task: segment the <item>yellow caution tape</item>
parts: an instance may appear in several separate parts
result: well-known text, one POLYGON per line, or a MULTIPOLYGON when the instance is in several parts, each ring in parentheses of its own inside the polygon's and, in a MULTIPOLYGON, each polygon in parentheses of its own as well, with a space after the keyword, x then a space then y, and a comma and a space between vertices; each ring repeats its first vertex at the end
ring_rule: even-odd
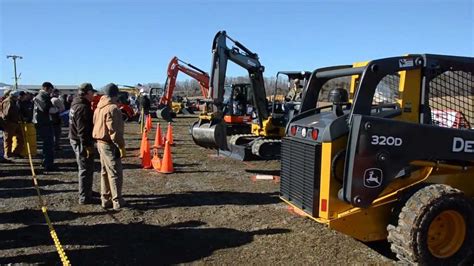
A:
POLYGON ((47 212, 47 209, 42 198, 38 184, 38 180, 37 180, 32 160, 31 152, 29 142, 27 138, 25 138, 26 132, 23 132, 23 126, 22 129, 22 133, 26 143, 31 171, 34 185, 38 196, 39 205, 45 218, 47 224, 52 238, 55 246, 60 258, 63 265, 66 266, 70 266, 71 264, 61 244, 47 212))

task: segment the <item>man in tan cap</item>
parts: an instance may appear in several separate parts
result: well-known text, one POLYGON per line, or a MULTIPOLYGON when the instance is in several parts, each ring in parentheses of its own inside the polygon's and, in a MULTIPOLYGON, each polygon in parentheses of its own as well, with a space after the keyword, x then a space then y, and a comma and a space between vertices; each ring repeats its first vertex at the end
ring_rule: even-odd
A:
POLYGON ((97 147, 99 152, 101 165, 101 193, 102 207, 107 208, 113 207, 114 210, 118 210, 125 206, 126 202, 123 199, 122 194, 123 172, 121 158, 125 156, 124 125, 121 112, 117 105, 119 90, 115 84, 111 83, 105 86, 104 91, 105 95, 101 98, 94 113, 93 124, 94 122, 93 133, 93 138, 97 140, 97 147))

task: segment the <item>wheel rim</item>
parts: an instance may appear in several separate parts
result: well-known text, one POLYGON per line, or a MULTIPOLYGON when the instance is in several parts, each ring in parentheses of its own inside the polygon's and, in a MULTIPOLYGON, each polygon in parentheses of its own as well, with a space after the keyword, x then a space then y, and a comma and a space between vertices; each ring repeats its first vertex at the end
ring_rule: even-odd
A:
POLYGON ((429 227, 428 232, 428 248, 432 255, 438 258, 447 258, 452 256, 460 249, 464 242, 466 233, 466 224, 464 218, 459 212, 452 210, 447 210, 442 212, 434 218, 429 227))

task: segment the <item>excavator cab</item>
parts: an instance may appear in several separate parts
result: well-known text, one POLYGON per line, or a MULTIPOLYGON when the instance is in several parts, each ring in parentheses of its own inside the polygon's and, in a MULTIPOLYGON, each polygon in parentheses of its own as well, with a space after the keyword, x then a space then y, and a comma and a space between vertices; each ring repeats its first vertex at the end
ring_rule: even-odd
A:
POLYGON ((283 200, 312 219, 364 242, 387 239, 399 259, 412 264, 441 265, 460 265, 474 253, 474 131, 470 126, 474 121, 474 58, 426 54, 414 55, 386 58, 350 65, 317 69, 312 74, 304 93, 301 112, 290 121, 282 141, 281 176, 280 195, 283 200), (332 81, 341 77, 351 82, 348 96, 339 87, 343 84, 332 81), (325 97, 332 101, 320 106, 319 102, 325 97))
MULTIPOLYGON (((224 86, 223 101, 223 121, 222 125, 225 126, 225 132, 217 132, 219 137, 221 133, 227 136, 238 134, 249 134, 251 130, 252 114, 253 107, 252 102, 252 88, 250 83, 236 83, 234 84, 228 84, 224 86)), ((215 133, 215 127, 209 127, 215 119, 214 115, 208 101, 206 105, 206 111, 200 113, 199 118, 190 128, 190 132, 195 142, 206 148, 215 148, 217 142, 213 139, 213 135, 209 136, 209 134, 213 134, 215 133), (198 133, 193 133, 193 129, 197 129, 198 133)))
POLYGON ((250 124, 252 121, 252 107, 251 84, 247 83, 236 83, 226 87, 224 98, 224 102, 225 106, 223 111, 224 113, 224 121, 227 127, 227 135, 240 134, 246 134, 250 133, 250 124))

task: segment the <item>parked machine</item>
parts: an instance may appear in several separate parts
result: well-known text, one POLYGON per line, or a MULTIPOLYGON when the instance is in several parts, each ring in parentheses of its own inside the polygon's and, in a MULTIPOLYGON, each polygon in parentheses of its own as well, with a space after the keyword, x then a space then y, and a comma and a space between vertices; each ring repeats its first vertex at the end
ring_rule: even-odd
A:
POLYGON ((284 115, 286 114, 287 120, 290 120, 300 108, 301 102, 301 98, 298 94, 295 100, 288 99, 287 96, 288 92, 295 86, 295 82, 299 82, 301 89, 305 86, 310 77, 311 73, 310 71, 279 71, 276 75, 276 79, 275 86, 272 97, 270 98, 271 108, 271 112, 273 116, 284 115), (279 82, 281 76, 286 76, 286 82, 287 86, 284 89, 278 86, 279 82))
POLYGON ((264 68, 260 63, 258 56, 243 45, 229 37, 225 31, 221 31, 216 34, 213 42, 212 51, 212 67, 210 89, 214 106, 212 114, 206 119, 202 118, 192 126, 192 135, 195 143, 203 147, 217 149, 223 154, 241 160, 264 159, 279 159, 281 138, 284 134, 285 124, 287 120, 285 116, 274 116, 272 115, 266 95, 263 76, 264 68), (227 136, 223 110, 225 106, 224 102, 225 82, 227 64, 229 60, 235 63, 248 71, 252 87, 252 103, 254 114, 254 120, 251 126, 251 134, 237 135, 230 135, 230 139, 228 142, 226 136, 227 136), (228 48, 226 42, 228 38, 235 46, 228 48))
POLYGON ((178 74, 180 71, 186 74, 199 82, 200 87, 203 97, 207 98, 208 94, 209 82, 209 75, 204 71, 198 68, 191 64, 185 62, 181 60, 176 57, 173 57, 170 62, 168 66, 167 73, 167 78, 163 92, 158 104, 157 117, 161 117, 167 121, 171 121, 173 117, 175 117, 177 112, 178 113, 182 112, 187 113, 191 113, 191 110, 187 110, 183 103, 179 101, 173 102, 173 95, 176 85, 176 81, 178 74))
POLYGON ((358 64, 317 69, 313 73, 305 89, 300 113, 289 122, 282 142, 280 195, 283 200, 316 221, 364 242, 387 239, 391 244, 391 249, 401 261, 431 265, 458 265, 474 253, 474 132, 471 127, 474 120, 474 58, 425 54, 386 58, 358 64), (323 86, 329 81, 339 77, 351 77, 350 91, 336 87, 329 90, 328 97, 332 104, 316 107, 320 100, 323 86))

